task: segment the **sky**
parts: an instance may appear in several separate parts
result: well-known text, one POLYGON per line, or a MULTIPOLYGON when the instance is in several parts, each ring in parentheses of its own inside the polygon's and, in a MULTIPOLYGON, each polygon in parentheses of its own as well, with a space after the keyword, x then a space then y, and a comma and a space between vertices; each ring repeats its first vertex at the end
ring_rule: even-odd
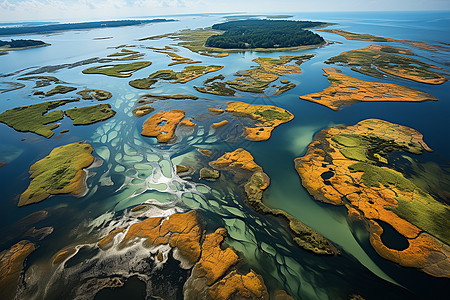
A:
POLYGON ((154 16, 174 14, 205 13, 236 12, 257 13, 272 13, 336 11, 394 11, 417 10, 450 10, 450 0, 321 0, 317 1, 311 0, 0 0, 0 23, 13 21, 52 20, 60 21, 67 20, 105 20, 121 18, 144 16, 154 16))

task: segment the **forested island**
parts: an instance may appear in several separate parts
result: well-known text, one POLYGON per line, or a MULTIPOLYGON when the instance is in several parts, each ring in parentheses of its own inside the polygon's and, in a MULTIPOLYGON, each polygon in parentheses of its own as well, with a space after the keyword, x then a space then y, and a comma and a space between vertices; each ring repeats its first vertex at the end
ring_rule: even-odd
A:
POLYGON ((48 44, 39 40, 16 40, 12 39, 11 41, 1 41, 0 39, 0 48, 5 48, 5 50, 10 50, 27 48, 45 46, 50 44, 48 44))
POLYGON ((303 29, 326 25, 322 22, 302 21, 274 20, 243 20, 239 21, 232 21, 213 25, 212 28, 216 30, 221 30, 226 31, 221 35, 213 35, 207 39, 205 46, 227 49, 269 48, 276 48, 291 47, 320 44, 324 42, 323 38, 317 34, 303 29))
POLYGON ((149 20, 126 20, 106 21, 90 22, 76 23, 56 24, 37 26, 10 27, 4 27, 0 28, 0 35, 10 35, 48 33, 69 30, 91 29, 98 28, 105 28, 126 26, 130 26, 143 24, 161 22, 170 22, 176 20, 168 19, 153 19, 149 20))

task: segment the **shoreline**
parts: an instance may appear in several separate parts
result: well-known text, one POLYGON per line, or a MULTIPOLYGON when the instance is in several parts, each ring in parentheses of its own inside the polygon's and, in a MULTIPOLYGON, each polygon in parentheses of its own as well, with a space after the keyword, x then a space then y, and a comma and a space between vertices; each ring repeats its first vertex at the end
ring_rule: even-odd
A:
POLYGON ((49 46, 52 44, 46 43, 44 44, 31 46, 15 48, 4 47, 0 47, 0 52, 5 52, 12 51, 23 50, 37 48, 42 47, 49 46))
POLYGON ((10 28, 0 27, 0 36, 9 36, 32 35, 38 34, 39 35, 62 32, 73 30, 87 30, 105 28, 112 28, 141 25, 145 25, 155 23, 173 22, 179 20, 171 19, 151 19, 149 20, 119 20, 83 22, 73 23, 66 23, 49 25, 39 26, 30 26, 15 28, 10 28))
MULTIPOLYGON (((273 52, 292 51, 296 51, 312 49, 317 48, 331 44, 332 43, 334 43, 330 41, 326 41, 320 44, 306 45, 292 47, 270 48, 257 48, 235 49, 227 49, 211 47, 205 47, 197 53, 202 54, 201 51, 205 51, 206 53, 213 52, 217 52, 222 53, 229 52, 233 53, 240 52, 254 51, 255 52, 273 52)), ((192 51, 187 45, 179 45, 187 48, 192 51)))
MULTIPOLYGON (((181 30, 177 32, 159 35, 150 36, 138 39, 138 41, 155 40, 166 38, 171 39, 177 42, 177 45, 188 49, 193 52, 203 55, 208 55, 212 53, 231 53, 251 51, 258 52, 271 52, 294 51, 299 51, 317 48, 334 43, 333 41, 324 40, 324 42, 318 44, 289 47, 269 48, 230 48, 230 49, 205 46, 207 40, 210 36, 217 35, 221 35, 225 33, 225 31, 212 29, 212 27, 206 27, 204 28, 198 28, 193 30, 187 29, 181 30)), ((338 24, 336 23, 324 23, 324 24, 309 28, 303 30, 313 30, 338 24)))

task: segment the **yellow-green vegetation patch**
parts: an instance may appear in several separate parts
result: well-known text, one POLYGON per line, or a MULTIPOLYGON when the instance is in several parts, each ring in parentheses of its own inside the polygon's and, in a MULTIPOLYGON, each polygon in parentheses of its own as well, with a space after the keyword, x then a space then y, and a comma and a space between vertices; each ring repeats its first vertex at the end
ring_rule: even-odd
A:
POLYGON ((142 69, 151 65, 151 62, 145 61, 140 62, 136 62, 123 64, 103 65, 86 69, 82 71, 85 74, 101 74, 109 76, 118 77, 130 77, 132 72, 142 69))
POLYGON ((445 48, 445 47, 434 45, 425 44, 424 42, 409 40, 401 40, 392 38, 376 36, 369 34, 361 34, 350 32, 344 30, 330 29, 319 29, 318 31, 328 32, 340 35, 350 40, 362 40, 366 41, 385 42, 397 42, 402 43, 425 50, 434 51, 445 48))
POLYGON ((131 80, 129 83, 129 85, 135 88, 140 89, 150 89, 152 85, 156 83, 158 81, 155 79, 146 78, 143 78, 139 79, 131 80))
POLYGON ((421 197, 418 199, 409 200, 401 197, 397 198, 397 207, 387 207, 400 217, 410 222, 425 231, 433 235, 450 246, 450 208, 446 205, 438 201, 427 195, 427 197, 421 197))
POLYGON ((141 52, 126 49, 122 49, 121 51, 111 54, 106 57, 108 57, 107 60, 112 61, 119 61, 132 60, 136 60, 140 58, 146 54, 140 53, 141 52))
POLYGON ((225 111, 241 117, 248 117, 257 121, 254 127, 244 127, 244 134, 245 138, 254 141, 265 141, 269 139, 274 128, 293 119, 295 117, 290 112, 282 108, 271 105, 252 105, 247 103, 236 101, 230 101, 225 111))
POLYGON ((93 98, 94 98, 99 101, 107 100, 111 98, 113 94, 107 91, 96 89, 86 89, 76 93, 81 96, 83 100, 93 100, 93 98))
POLYGON ((155 109, 155 108, 151 106, 143 105, 145 106, 142 106, 134 108, 132 112, 135 117, 139 118, 148 114, 156 110, 155 109))
POLYGON ((53 83, 58 84, 56 83, 60 83, 60 80, 57 78, 53 76, 28 76, 24 77, 18 78, 18 80, 25 80, 29 81, 30 80, 35 81, 35 88, 37 88, 47 86, 53 83))
POLYGON ((100 104, 81 108, 76 108, 70 109, 65 111, 65 113, 69 118, 73 120, 73 125, 86 125, 95 123, 106 120, 114 116, 116 112, 111 109, 111 104, 100 104))
POLYGON ((423 151, 432 151, 424 142, 422 134, 411 128, 381 120, 369 119, 352 126, 339 125, 323 130, 316 135, 305 156, 295 159, 295 167, 302 180, 302 184, 316 200, 337 205, 345 205, 351 217, 368 221, 371 244, 380 256, 406 267, 415 267, 435 277, 450 277, 448 267, 449 262, 448 247, 450 243, 450 207, 432 196, 426 189, 416 184, 410 174, 411 167, 401 165, 402 161, 391 159, 387 154, 394 152, 405 152, 419 154, 423 151), (385 231, 384 223, 390 224, 406 243, 400 248, 393 248, 382 239, 385 231))
POLYGON ((198 98, 199 97, 187 94, 174 94, 166 95, 150 94, 146 94, 139 97, 147 103, 152 103, 157 100, 166 100, 170 99, 181 100, 188 100, 186 99, 193 100, 197 100, 198 98))
MULTIPOLYGON (((236 73, 237 78, 226 82, 231 88, 245 92, 258 93, 264 93, 269 86, 270 83, 276 81, 281 76, 287 74, 297 74, 301 72, 299 65, 315 56, 312 54, 304 54, 306 55, 283 56, 277 58, 259 57, 252 60, 260 65, 258 67, 236 73), (287 63, 291 62, 295 62, 295 65, 287 63)), ((279 95, 295 87, 295 84, 288 82, 283 86, 277 86, 276 92, 272 95, 279 95)))
MULTIPOLYGON (((365 185, 369 187, 380 187, 380 184, 387 187, 393 186, 400 190, 409 192, 413 192, 417 187, 411 181, 406 178, 400 173, 388 168, 376 166, 368 163, 359 162, 349 166, 349 170, 353 172, 364 172, 361 178, 365 185)), ((426 193, 420 192, 424 195, 426 193)))
POLYGON ((46 102, 27 106, 17 107, 6 111, 0 115, 0 122, 1 122, 13 128, 17 131, 24 132, 32 132, 47 138, 50 138, 55 133, 51 130, 58 128, 59 124, 50 124, 62 119, 64 116, 64 112, 60 110, 48 112, 51 110, 70 102, 78 101, 78 99, 69 99, 67 100, 62 100, 46 102))
POLYGON ((191 30, 188 29, 180 31, 171 35, 167 37, 179 39, 181 41, 177 44, 184 47, 194 52, 204 55, 208 55, 210 51, 217 52, 226 52, 226 50, 217 48, 218 49, 208 48, 210 47, 205 47, 205 43, 208 38, 214 35, 223 33, 223 31, 213 30, 210 28, 201 29, 191 30))
POLYGON ((56 94, 65 94, 72 91, 76 90, 76 88, 67 86, 59 85, 57 85, 57 86, 46 93, 45 96, 52 96, 56 94))
POLYGON ((219 36, 226 31, 220 30, 215 30, 210 27, 208 28, 201 28, 193 30, 187 29, 176 32, 175 33, 153 36, 140 39, 140 41, 149 40, 155 40, 163 38, 169 38, 178 41, 178 46, 179 45, 199 54, 212 57, 220 58, 228 56, 228 52, 239 52, 251 50, 261 52, 290 51, 295 51, 319 47, 323 43, 312 45, 306 45, 291 47, 267 48, 260 47, 258 48, 251 48, 249 47, 245 49, 240 48, 228 49, 206 46, 206 41, 213 36, 219 36))
POLYGON ((150 75, 149 78, 153 79, 157 78, 167 80, 175 80, 176 83, 184 83, 208 73, 213 72, 219 70, 223 68, 223 66, 217 65, 211 65, 207 66, 186 66, 183 71, 177 72, 170 70, 160 70, 150 75))
POLYGON ((292 83, 287 83, 282 86, 278 86, 276 92, 275 90, 274 96, 282 94, 296 87, 296 84, 292 83))
POLYGON ((441 166, 435 162, 418 163, 409 156, 405 155, 401 157, 406 159, 410 162, 410 166, 412 170, 412 175, 411 173, 410 178, 417 186, 438 198, 444 199, 448 200, 450 196, 450 166, 441 166))
POLYGON ((49 155, 32 165, 29 172, 32 180, 29 186, 20 197, 18 207, 40 202, 52 195, 71 193, 77 195, 81 194, 86 191, 85 176, 83 169, 91 165, 94 160, 92 155, 93 149, 89 144, 77 143, 73 143, 53 149, 49 155))
POLYGON ((418 60, 413 58, 395 54, 411 54, 408 49, 399 48, 376 45, 371 45, 366 48, 348 51, 342 53, 329 59, 324 63, 333 64, 339 63, 353 66, 352 70, 374 77, 381 78, 387 74, 416 81, 418 82, 432 84, 441 84, 447 81, 444 76, 436 72, 440 68, 418 60))
MULTIPOLYGON (((334 110, 339 110, 341 106, 354 104, 360 102, 411 102, 438 101, 438 98, 416 89, 395 84, 390 83, 366 81, 342 74, 341 70, 333 68, 323 68, 325 74, 331 85, 320 92, 300 96, 301 99, 313 102, 327 107, 334 110)), ((379 76, 375 74, 373 76, 379 76)))
POLYGON ((219 70, 223 68, 223 66, 215 65, 210 65, 208 66, 187 66, 182 70, 178 72, 171 70, 159 70, 149 75, 148 78, 138 79, 130 81, 129 84, 134 87, 140 89, 148 89, 155 83, 159 80, 164 80, 173 81, 176 83, 185 83, 189 81, 199 77, 205 74, 219 70))
POLYGON ((232 81, 227 81, 227 84, 232 88, 241 91, 245 92, 258 93, 263 93, 265 89, 270 85, 268 84, 270 83, 257 81, 253 79, 249 79, 251 80, 241 81, 234 80, 232 81))
POLYGON ((157 79, 170 80, 174 80, 178 77, 176 75, 177 73, 175 71, 171 70, 159 70, 149 75, 149 78, 152 79, 157 79))
POLYGON ((325 32, 338 34, 345 37, 346 39, 353 40, 363 40, 367 41, 384 42, 388 42, 389 40, 388 39, 384 37, 376 36, 369 34, 361 34, 340 30, 320 29, 319 29, 318 31, 322 31, 325 32))
POLYGON ((167 65, 169 66, 186 63, 187 64, 201 63, 201 61, 196 61, 192 59, 185 57, 183 57, 175 53, 165 50, 149 47, 150 48, 152 48, 155 52, 162 53, 167 55, 171 58, 172 62, 167 65))
POLYGON ((136 51, 135 51, 127 49, 122 49, 120 50, 122 51, 118 52, 108 55, 108 57, 109 57, 126 56, 134 54, 138 54, 140 52, 136 51))
POLYGON ((195 89, 199 92, 212 94, 224 96, 229 96, 231 97, 235 95, 236 91, 230 88, 226 87, 226 83, 222 82, 213 82, 213 83, 200 87, 194 86, 194 90, 195 89))
POLYGON ((414 197, 410 199, 406 199, 402 197, 395 198, 398 202, 396 207, 385 207, 391 210, 403 219, 408 221, 423 230, 433 235, 444 242, 450 244, 450 212, 450 208, 446 205, 434 199, 427 193, 415 185, 412 181, 405 177, 400 173, 388 168, 375 166, 370 164, 359 162, 348 167, 352 172, 364 172, 361 178, 366 186, 371 187, 379 187, 380 184, 386 187, 394 187, 399 190, 414 193, 414 197))
POLYGON ((225 82, 218 80, 223 80, 226 78, 221 74, 216 76, 209 78, 203 82, 204 86, 200 87, 194 86, 194 88, 198 91, 203 93, 207 93, 224 96, 234 96, 236 92, 236 91, 232 89, 227 87, 225 82))
POLYGON ((108 60, 115 61, 124 61, 137 60, 145 55, 146 54, 140 53, 138 54, 134 54, 126 56, 123 56, 119 58, 108 58, 108 60))
POLYGON ((255 115, 259 115, 263 118, 265 122, 271 122, 275 120, 279 120, 285 122, 289 121, 292 117, 292 114, 288 111, 277 108, 276 110, 274 109, 266 109, 266 107, 264 107, 254 112, 255 115))
POLYGON ((418 143, 412 143, 414 142, 407 143, 400 141, 395 141, 394 139, 384 138, 380 135, 364 135, 340 134, 332 137, 331 140, 345 147, 338 149, 346 158, 364 162, 375 162, 380 161, 380 158, 393 151, 403 151, 415 154, 421 154, 423 150, 422 146, 418 143))

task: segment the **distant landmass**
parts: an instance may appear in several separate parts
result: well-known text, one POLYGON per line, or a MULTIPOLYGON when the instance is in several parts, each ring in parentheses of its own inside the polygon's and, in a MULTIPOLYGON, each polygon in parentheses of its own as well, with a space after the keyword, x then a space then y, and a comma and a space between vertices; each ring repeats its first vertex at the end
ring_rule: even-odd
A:
POLYGON ((150 20, 128 20, 106 21, 91 22, 75 23, 53 24, 49 25, 33 26, 9 27, 4 27, 0 28, 0 36, 8 35, 31 34, 35 34, 48 33, 69 30, 91 29, 98 28, 105 28, 126 26, 130 26, 143 24, 161 22, 170 22, 176 20, 170 19, 152 19, 150 20))
POLYGON ((12 39, 11 41, 2 41, 0 40, 0 50, 16 50, 21 49, 38 47, 50 45, 40 40, 16 40, 12 39))
POLYGON ((29 22, 0 22, 0 27, 4 27, 9 26, 13 27, 26 26, 33 26, 44 25, 57 24, 60 22, 53 22, 35 21, 31 21, 29 22))
POLYGON ((238 21, 231 21, 213 25, 212 29, 226 31, 220 35, 214 35, 208 38, 206 42, 206 47, 213 47, 225 49, 271 48, 276 48, 291 47, 320 44, 324 42, 323 38, 317 34, 303 29, 327 25, 323 22, 301 21, 274 20, 242 20, 238 21))
POLYGON ((228 21, 240 20, 255 19, 265 18, 268 19, 286 19, 291 18, 294 16, 292 15, 229 15, 223 17, 228 21))

